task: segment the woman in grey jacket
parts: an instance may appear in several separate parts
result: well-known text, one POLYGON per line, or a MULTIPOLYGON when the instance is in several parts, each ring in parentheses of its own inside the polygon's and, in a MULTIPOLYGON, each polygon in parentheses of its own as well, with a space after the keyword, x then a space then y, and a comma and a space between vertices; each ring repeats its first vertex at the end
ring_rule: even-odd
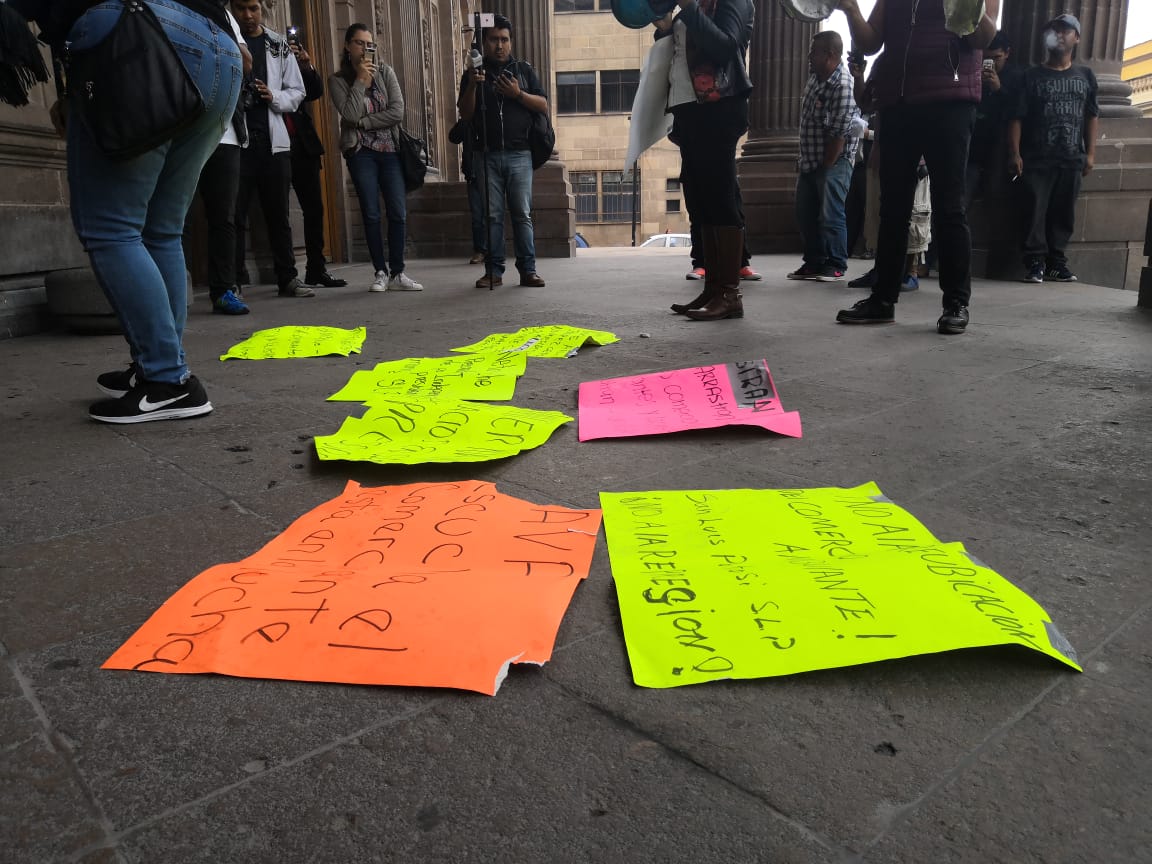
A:
POLYGON ((369 291, 420 291, 423 287, 405 275, 406 208, 404 183, 398 152, 398 131, 404 116, 404 102, 397 78, 391 66, 374 64, 375 47, 372 34, 363 24, 355 23, 346 30, 344 49, 339 70, 329 78, 329 94, 340 116, 340 146, 358 195, 366 241, 375 271, 375 279, 369 291), (385 258, 380 205, 382 196, 388 227, 388 254, 385 258))

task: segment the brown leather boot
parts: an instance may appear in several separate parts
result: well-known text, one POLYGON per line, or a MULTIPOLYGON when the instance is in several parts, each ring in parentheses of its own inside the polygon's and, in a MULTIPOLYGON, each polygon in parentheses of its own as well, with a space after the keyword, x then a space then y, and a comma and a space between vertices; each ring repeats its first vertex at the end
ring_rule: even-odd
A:
POLYGON ((705 226, 702 231, 705 251, 707 289, 711 287, 712 295, 703 308, 687 310, 685 314, 694 320, 709 321, 743 317, 742 294, 740 290, 740 275, 744 242, 744 232, 741 226, 705 226))
POLYGON ((674 313, 682 315, 692 310, 700 309, 706 306, 708 302, 712 299, 712 291, 711 286, 706 286, 697 297, 688 303, 684 304, 671 304, 670 308, 674 313))
MULTIPOLYGON (((683 315, 692 310, 697 310, 705 307, 712 299, 716 292, 716 283, 714 278, 708 275, 707 267, 705 270, 705 286, 695 299, 685 304, 673 304, 669 307, 674 313, 683 315)), ((706 225, 700 227, 701 242, 705 248, 705 256, 713 243, 712 234, 713 230, 712 226, 706 225)))

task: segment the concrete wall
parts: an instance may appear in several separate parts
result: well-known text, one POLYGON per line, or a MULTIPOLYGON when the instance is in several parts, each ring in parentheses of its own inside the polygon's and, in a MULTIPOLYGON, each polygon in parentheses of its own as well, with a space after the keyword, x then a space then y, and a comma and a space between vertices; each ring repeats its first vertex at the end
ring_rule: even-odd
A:
POLYGON ((73 231, 69 215, 64 142, 56 136, 48 116, 48 108, 56 98, 52 82, 32 89, 29 105, 21 108, 0 105, 0 225, 4 226, 0 234, 0 339, 40 330, 44 323, 43 275, 50 270, 83 266, 87 260, 73 231))

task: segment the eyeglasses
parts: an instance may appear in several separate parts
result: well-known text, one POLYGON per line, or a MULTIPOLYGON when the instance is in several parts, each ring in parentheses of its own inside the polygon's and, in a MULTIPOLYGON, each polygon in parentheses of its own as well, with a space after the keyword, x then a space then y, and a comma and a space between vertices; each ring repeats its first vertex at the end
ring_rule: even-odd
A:
POLYGON ((350 44, 358 46, 362 48, 366 48, 371 42, 365 40, 355 39, 350 41, 350 44))

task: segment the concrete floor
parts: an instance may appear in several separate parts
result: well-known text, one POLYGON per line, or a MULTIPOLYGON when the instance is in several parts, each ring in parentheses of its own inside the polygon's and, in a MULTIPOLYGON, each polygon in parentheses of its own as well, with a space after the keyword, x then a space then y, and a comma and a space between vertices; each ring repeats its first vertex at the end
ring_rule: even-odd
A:
POLYGON ((0 342, 0 425, 0 859, 9 862, 782 862, 1013 862, 1152 862, 1152 611, 1148 560, 1152 547, 1152 315, 1135 309, 1135 294, 1091 286, 977 282, 969 333, 947 338, 933 332, 940 299, 934 279, 900 302, 894 327, 837 327, 834 312, 863 295, 840 285, 786 281, 796 259, 757 257, 765 281, 747 285, 744 320, 696 324, 667 313, 667 304, 693 295, 681 250, 585 250, 574 259, 540 261, 547 288, 474 290, 479 268, 444 260, 413 260, 408 271, 427 287, 422 294, 369 294, 367 266, 342 269, 355 285, 306 300, 279 300, 268 285, 246 292, 254 313, 237 319, 211 315, 200 297, 188 325, 186 349, 217 410, 201 419, 112 429, 87 420, 96 375, 126 362, 121 338, 50 333, 0 342), (649 691, 632 685, 604 539, 561 627, 554 659, 543 668, 514 668, 496 698, 458 692, 100 671, 99 664, 177 588, 208 566, 249 555, 307 510, 339 493, 348 477, 370 485, 476 477, 528 500, 595 508, 599 490, 855 485, 872 479, 943 539, 957 540, 1043 605, 1080 654, 1083 675, 1023 649, 978 649, 774 679, 649 691), (514 404, 574 412, 579 381, 766 356, 786 407, 802 414, 803 440, 737 429, 579 444, 574 422, 541 447, 500 463, 403 467, 317 462, 310 438, 333 431, 352 406, 323 402, 355 369, 406 356, 437 355, 493 332, 550 322, 613 330, 622 341, 566 361, 530 361, 514 404), (220 364, 216 356, 255 329, 289 323, 368 327, 362 356, 220 364))

